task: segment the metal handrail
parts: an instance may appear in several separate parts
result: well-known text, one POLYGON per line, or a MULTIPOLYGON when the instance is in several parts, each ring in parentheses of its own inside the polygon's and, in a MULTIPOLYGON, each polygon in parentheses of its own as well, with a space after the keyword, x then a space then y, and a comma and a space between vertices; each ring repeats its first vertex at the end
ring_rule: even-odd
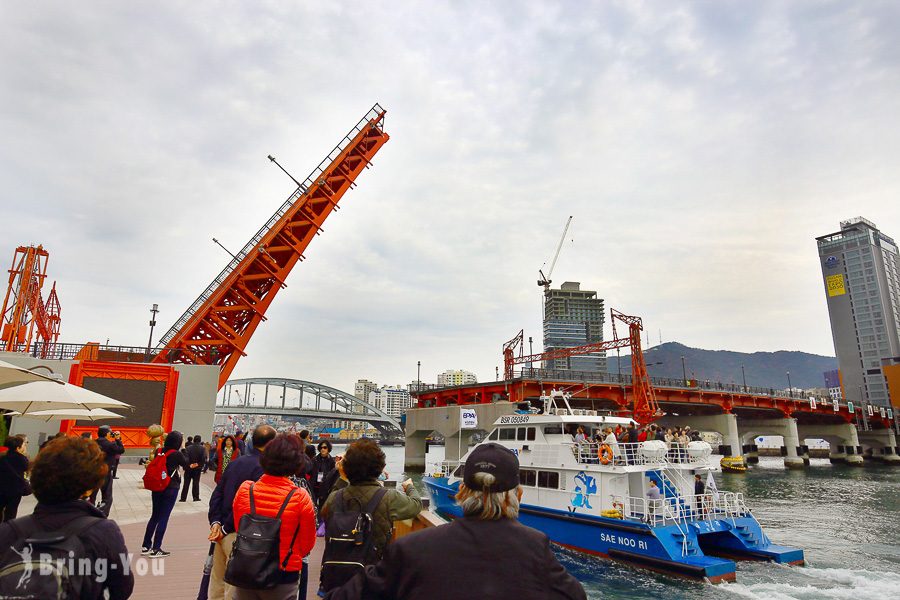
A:
MULTIPOLYGON (((609 444, 613 454, 613 460, 608 464, 616 466, 644 465, 661 466, 676 464, 690 464, 698 466, 708 465, 710 461, 708 457, 691 455, 685 446, 670 446, 666 453, 658 457, 648 452, 642 452, 642 442, 636 443, 623 443, 609 444)), ((585 442, 564 442, 560 445, 570 446, 578 464, 599 464, 599 451, 604 442, 585 442)))
POLYGON ((658 500, 648 500, 648 498, 628 496, 625 505, 627 509, 624 517, 648 523, 653 526, 674 523, 682 523, 719 518, 730 518, 734 526, 734 518, 747 516, 752 514, 746 505, 742 493, 720 491, 717 495, 712 493, 696 494, 684 496, 663 496, 658 500))
MULTIPOLYGON (((306 193, 312 185, 325 170, 346 148, 360 131, 376 118, 381 117, 384 110, 377 102, 366 114, 310 173, 299 186, 254 236, 243 247, 164 335, 160 339, 158 345, 158 351, 162 351, 163 347, 176 336, 197 311, 221 286, 238 265, 256 248, 262 239, 280 220, 296 202, 299 197, 306 193)), ((383 117, 379 122, 383 125, 383 117)))

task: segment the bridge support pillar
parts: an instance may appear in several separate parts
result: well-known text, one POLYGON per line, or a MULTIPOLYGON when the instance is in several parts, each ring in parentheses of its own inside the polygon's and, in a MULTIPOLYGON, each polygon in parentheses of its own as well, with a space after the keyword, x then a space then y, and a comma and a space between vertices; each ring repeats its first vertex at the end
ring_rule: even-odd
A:
POLYGON ((865 445, 872 454, 864 454, 864 459, 868 459, 894 465, 900 465, 900 456, 897 455, 896 450, 897 442, 895 433, 889 429, 858 431, 859 442, 865 445))
POLYGON ((829 459, 832 463, 844 463, 855 466, 861 466, 863 462, 862 449, 856 427, 850 423, 840 424, 812 424, 799 426, 798 430, 802 439, 825 439, 830 444, 829 459))
POLYGON ((800 446, 800 440, 807 436, 801 436, 798 430, 797 420, 792 418, 780 418, 776 419, 742 419, 740 424, 745 436, 776 435, 783 437, 782 454, 786 468, 801 468, 808 463, 808 458, 804 461, 805 447, 800 446))
POLYGON ((844 426, 847 432, 846 442, 849 442, 845 446, 847 464, 853 466, 863 466, 862 446, 860 444, 857 428, 852 424, 849 423, 844 426))
POLYGON ((803 451, 800 445, 800 440, 797 425, 797 420, 793 418, 785 418, 783 425, 783 442, 782 453, 784 457, 784 466, 789 469, 803 468, 808 462, 808 454, 805 461, 802 455, 803 451))
POLYGON ((405 443, 404 470, 407 472, 424 472, 426 465, 426 441, 427 433, 423 431, 416 431, 406 436, 405 443))
POLYGON ((737 419, 735 415, 727 413, 717 415, 675 416, 667 415, 660 420, 659 424, 665 427, 674 427, 689 426, 693 429, 701 431, 713 431, 723 435, 724 443, 720 448, 720 453, 727 457, 743 458, 743 445, 738 429, 737 419))
POLYGON ((452 436, 445 436, 445 459, 449 461, 457 461, 468 452, 468 448, 475 431, 466 430, 455 432, 452 436))
POLYGON ((748 464, 759 464, 758 446, 755 444, 744 444, 742 448, 745 459, 748 464))

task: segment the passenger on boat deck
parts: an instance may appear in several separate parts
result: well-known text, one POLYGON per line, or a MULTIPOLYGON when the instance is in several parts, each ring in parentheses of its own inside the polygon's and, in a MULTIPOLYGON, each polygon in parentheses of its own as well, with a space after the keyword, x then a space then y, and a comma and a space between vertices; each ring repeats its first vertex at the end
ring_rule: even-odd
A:
POLYGON ((579 444, 583 444, 583 443, 587 442, 587 438, 585 434, 584 426, 578 426, 576 432, 574 436, 574 441, 579 444))
POLYGON ((656 514, 661 505, 661 498, 660 491, 655 481, 651 479, 649 482, 649 486, 647 491, 648 509, 649 515, 656 514))
POLYGON ((660 426, 661 427, 653 426, 657 429, 655 429, 655 438, 656 440, 665 442, 666 441, 665 437, 666 433, 664 428, 660 426))
POLYGON ((609 426, 605 430, 606 436, 603 442, 608 445, 612 451, 614 464, 621 463, 621 455, 618 441, 614 432, 609 426))

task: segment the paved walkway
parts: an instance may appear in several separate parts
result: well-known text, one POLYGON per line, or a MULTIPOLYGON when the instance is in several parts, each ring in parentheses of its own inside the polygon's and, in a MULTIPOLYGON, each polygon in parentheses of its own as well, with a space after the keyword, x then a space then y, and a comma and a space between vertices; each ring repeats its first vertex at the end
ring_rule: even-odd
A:
MULTIPOLYGON (((210 545, 207 539, 209 529, 207 517, 208 503, 214 483, 211 471, 201 477, 200 502, 192 502, 190 492, 187 502, 177 502, 169 522, 163 547, 172 554, 169 558, 153 560, 138 556, 146 524, 151 511, 150 493, 142 487, 141 478, 144 471, 142 467, 121 464, 118 471, 118 479, 114 481, 113 502, 110 518, 118 523, 123 533, 129 552, 133 553, 132 566, 136 575, 134 592, 131 598, 135 600, 192 600, 197 598, 202 573, 210 545)), ((309 558, 310 568, 308 599, 315 600, 323 545, 322 538, 317 538, 317 543, 309 558)), ((19 512, 22 517, 33 512, 35 501, 32 496, 23 499, 19 512)))

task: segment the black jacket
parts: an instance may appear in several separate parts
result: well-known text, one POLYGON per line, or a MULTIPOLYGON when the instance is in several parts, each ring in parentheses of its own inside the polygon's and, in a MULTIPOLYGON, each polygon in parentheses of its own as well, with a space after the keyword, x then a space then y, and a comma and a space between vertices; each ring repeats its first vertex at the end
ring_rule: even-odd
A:
POLYGON ((124 448, 121 440, 114 439, 110 440, 103 438, 98 438, 96 441, 100 448, 105 454, 105 461, 108 466, 112 467, 115 463, 116 457, 124 454, 124 448))
POLYGON ((329 600, 396 599, 458 600, 462 598, 482 598, 494 600, 586 600, 586 595, 580 583, 562 567, 551 550, 547 536, 514 520, 504 519, 490 521, 462 518, 447 524, 409 534, 389 544, 383 559, 376 565, 371 565, 342 587, 332 591, 326 596, 329 600), (477 574, 465 577, 464 585, 448 585, 448 575, 477 574))
POLYGON ((255 450, 250 454, 240 456, 228 465, 224 471, 210 498, 208 516, 210 526, 214 523, 219 523, 226 534, 234 530, 234 520, 232 506, 237 491, 245 481, 257 481, 264 473, 259 461, 260 455, 255 450))
POLYGON ((0 496, 8 496, 12 497, 25 495, 30 492, 30 486, 23 475, 28 469, 29 462, 27 457, 15 450, 9 450, 0 460, 0 496))
MULTIPOLYGON (((128 550, 118 525, 113 521, 107 519, 101 511, 83 500, 74 500, 60 504, 50 505, 38 503, 34 510, 34 515, 44 531, 54 531, 62 528, 75 518, 85 515, 100 517, 104 519, 89 527, 80 534, 79 538, 84 547, 85 555, 76 558, 89 558, 92 565, 97 564, 97 559, 104 559, 106 563, 105 580, 100 582, 90 577, 83 578, 82 599, 90 599, 103 598, 104 589, 108 589, 110 600, 125 600, 131 595, 134 585, 134 576, 129 568, 126 572, 121 556, 127 561, 128 550)), ((0 524, 0 548, 10 547, 16 539, 16 533, 8 523, 0 524)))
POLYGON ((193 444, 186 448, 187 465, 195 463, 198 465, 194 470, 200 470, 206 461, 206 448, 201 444, 193 444))
POLYGON ((314 488, 318 489, 321 483, 330 472, 335 469, 335 458, 330 455, 324 458, 321 454, 317 454, 313 460, 312 483, 314 488), (321 481, 319 476, 321 473, 321 481))

